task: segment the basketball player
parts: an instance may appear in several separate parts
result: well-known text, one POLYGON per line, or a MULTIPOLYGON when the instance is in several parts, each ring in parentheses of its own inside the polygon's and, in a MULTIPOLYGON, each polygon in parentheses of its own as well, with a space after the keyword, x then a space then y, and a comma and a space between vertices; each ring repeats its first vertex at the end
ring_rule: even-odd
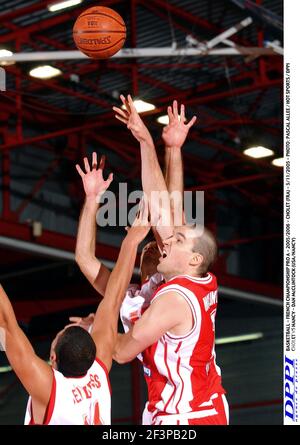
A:
MULTIPOLYGON (((114 358, 118 363, 127 363, 142 353, 145 377, 148 387, 149 401, 144 411, 143 423, 156 425, 163 424, 208 424, 212 425, 228 424, 228 407, 221 381, 220 371, 215 362, 214 335, 217 304, 217 284, 216 277, 208 271, 216 256, 217 252, 216 241, 211 233, 203 227, 185 225, 172 227, 172 214, 169 218, 170 225, 160 232, 163 240, 163 253, 159 260, 157 270, 163 274, 166 283, 160 286, 152 298, 150 306, 127 333, 118 336, 114 358)), ((143 188, 148 197, 156 221, 161 218, 159 206, 151 197, 151 191, 166 192, 166 185, 157 158, 155 149, 151 135, 138 114, 130 96, 120 96, 126 110, 115 107, 116 117, 123 122, 139 142, 141 151, 143 188)), ((162 210, 166 213, 170 212, 171 202, 162 210)))
MULTIPOLYGON (((0 286, 0 341, 12 367, 30 396, 26 413, 25 424, 76 425, 86 425, 111 424, 111 395, 108 374, 112 364, 112 354, 117 335, 117 328, 119 309, 132 274, 138 245, 147 234, 150 228, 145 222, 145 209, 142 210, 123 241, 117 263, 108 280, 104 297, 96 312, 91 335, 78 325, 69 325, 59 332, 52 343, 50 353, 51 367, 36 355, 29 341, 17 324, 13 309, 4 289, 0 286)), ((112 178, 105 183, 106 188, 112 178)))
MULTIPOLYGON (((99 169, 91 169, 87 158, 84 159, 85 169, 85 174, 81 175, 86 196, 79 223, 75 257, 80 269, 96 290, 103 296, 110 273, 109 269, 95 256, 96 240, 96 217, 99 205, 98 193, 102 188, 105 159, 103 155, 100 162, 99 169)), ((189 124, 185 125, 185 112, 183 104, 179 116, 177 101, 173 101, 173 105, 168 107, 169 124, 164 127, 162 135, 165 145, 165 172, 166 182, 171 198, 171 207, 173 212, 182 215, 182 202, 172 199, 172 193, 178 191, 183 195, 183 173, 181 153, 181 149, 187 137, 189 130, 196 120, 194 116, 189 124)), ((157 288, 163 281, 163 276, 156 270, 160 253, 156 242, 152 241, 145 246, 142 252, 140 262, 141 285, 130 284, 121 308, 121 319, 126 332, 129 328, 133 321, 137 319, 149 304, 150 299, 157 288)), ((71 317, 70 320, 78 323, 88 329, 93 319, 92 314, 90 318, 71 317)), ((152 226, 157 242, 161 245, 160 237, 152 226)), ((97 163, 97 154, 93 153, 93 163, 97 163)))

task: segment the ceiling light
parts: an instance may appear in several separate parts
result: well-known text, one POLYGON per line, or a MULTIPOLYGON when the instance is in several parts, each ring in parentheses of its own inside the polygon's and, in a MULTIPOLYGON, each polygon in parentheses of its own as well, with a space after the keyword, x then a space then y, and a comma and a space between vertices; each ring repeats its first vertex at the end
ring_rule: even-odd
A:
POLYGON ((15 61, 13 60, 1 60, 2 57, 10 57, 14 54, 10 51, 5 49, 0 49, 0 65, 3 66, 15 64, 15 61))
POLYGON ((10 51, 5 49, 0 49, 0 58, 3 57, 9 57, 13 55, 14 54, 10 51))
POLYGON ((169 119, 168 115, 165 115, 158 117, 157 122, 163 125, 168 125, 169 123, 169 119))
MULTIPOLYGON (((135 100, 133 101, 136 109, 138 113, 141 113, 153 110, 156 108, 155 105, 146 102, 142 100, 135 100)), ((122 109, 124 109, 126 108, 123 104, 122 107, 122 109)))
POLYGON ((275 166, 279 167, 283 167, 285 162, 283 157, 279 158, 277 158, 272 161, 272 164, 275 166))
MULTIPOLYGON (((163 125, 168 125, 169 123, 169 119, 168 115, 164 115, 160 116, 157 120, 157 122, 163 125)), ((185 117, 184 121, 185 123, 187 119, 185 117)), ((178 116, 178 120, 180 120, 180 116, 178 116)))
POLYGON ((272 156, 274 153, 275 152, 271 150, 262 146, 255 146, 257 147, 252 147, 245 150, 244 149, 244 154, 250 157, 256 158, 256 159, 260 158, 264 158, 270 156, 272 156))
POLYGON ((29 72, 30 76, 37 78, 44 79, 49 79, 51 78, 59 75, 63 73, 58 69, 49 65, 43 65, 45 66, 40 66, 36 68, 33 69, 29 72))
POLYGON ((66 0, 64 1, 55 3, 48 5, 48 10, 52 12, 54 12, 70 7, 77 5, 83 2, 81 1, 83 0, 66 0))
POLYGON ((246 341, 257 340, 261 338, 263 338, 263 333, 259 332, 255 333, 248 334, 233 336, 220 338, 215 340, 215 343, 219 345, 222 344, 226 344, 240 342, 246 341))

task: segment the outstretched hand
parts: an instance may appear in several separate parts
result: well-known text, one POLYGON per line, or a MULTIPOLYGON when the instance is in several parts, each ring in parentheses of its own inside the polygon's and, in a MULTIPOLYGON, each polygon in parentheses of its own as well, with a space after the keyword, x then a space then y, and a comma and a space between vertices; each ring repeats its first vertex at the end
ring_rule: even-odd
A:
POLYGON ((107 190, 113 179, 113 174, 111 173, 105 181, 103 175, 103 171, 105 164, 105 156, 101 156, 100 162, 98 168, 97 154, 93 151, 92 158, 92 170, 86 156, 84 160, 85 173, 77 163, 76 168, 78 172, 82 179, 83 184, 86 195, 86 197, 90 198, 94 198, 99 202, 102 194, 107 190))
POLYGON ((133 101, 130 95, 127 96, 127 100, 123 95, 120 95, 120 99, 125 107, 125 109, 113 106, 113 110, 116 112, 115 117, 126 125, 128 129, 132 132, 133 136, 140 142, 147 142, 152 143, 152 138, 146 126, 139 115, 136 109, 133 101))
POLYGON ((180 108, 180 114, 178 114, 178 105, 176 100, 174 99, 172 107, 170 105, 167 110, 169 119, 169 125, 165 126, 163 130, 162 137, 166 146, 172 148, 181 148, 184 143, 190 129, 196 121, 196 116, 194 116, 189 122, 185 124, 185 106, 182 104, 180 108))
POLYGON ((87 317, 81 317, 73 316, 69 317, 69 319, 73 324, 78 326, 81 327, 87 331, 89 331, 94 321, 95 315, 94 313, 90 313, 87 317))
POLYGON ((151 226, 149 220, 149 210, 148 206, 143 197, 140 202, 138 210, 134 221, 131 227, 126 227, 127 233, 126 239, 137 244, 139 244, 146 237, 149 232, 151 226))

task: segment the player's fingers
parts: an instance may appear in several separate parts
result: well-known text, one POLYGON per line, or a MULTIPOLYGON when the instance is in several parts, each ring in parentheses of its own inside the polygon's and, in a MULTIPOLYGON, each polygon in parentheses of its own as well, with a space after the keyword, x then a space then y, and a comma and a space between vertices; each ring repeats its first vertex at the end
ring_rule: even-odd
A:
POLYGON ((174 118, 177 119, 178 119, 178 107, 177 100, 174 100, 173 103, 173 110, 174 118))
POLYGON ((125 117, 123 118, 128 118, 128 114, 127 110, 124 110, 120 108, 114 106, 113 109, 115 112, 121 116, 125 117))
POLYGON ((119 120, 127 125, 128 121, 127 119, 123 118, 120 116, 116 114, 115 117, 119 120))
POLYGON ((84 162, 86 173, 90 172, 90 167, 87 157, 85 157, 84 160, 84 162))
POLYGON ((130 113, 131 109, 130 111, 130 107, 127 100, 126 99, 124 95, 120 95, 120 98, 128 113, 130 113))
POLYGON ((180 118, 181 122, 184 122, 185 120, 185 107, 183 103, 180 108, 180 118))
POLYGON ((80 176, 83 178, 85 175, 80 166, 78 165, 80 164, 76 164, 76 168, 80 176))
POLYGON ((70 316, 72 317, 69 317, 69 321, 70 321, 74 323, 79 323, 83 320, 82 319, 81 317, 70 316))
POLYGON ((106 155, 102 155, 100 160, 99 169, 104 170, 106 157, 104 156, 106 155))
POLYGON ((113 180, 113 173, 110 173, 106 181, 106 185, 107 183, 109 187, 110 184, 113 180))
POLYGON ((194 124, 196 122, 197 118, 196 116, 193 116, 191 120, 187 123, 187 127, 190 129, 194 124))
POLYGON ((95 169, 93 170, 97 169, 97 154, 98 153, 94 152, 92 154, 92 169, 95 169))
POLYGON ((169 107, 168 105, 167 112, 169 119, 169 123, 170 123, 174 120, 174 116, 172 111, 172 107, 170 106, 169 107))

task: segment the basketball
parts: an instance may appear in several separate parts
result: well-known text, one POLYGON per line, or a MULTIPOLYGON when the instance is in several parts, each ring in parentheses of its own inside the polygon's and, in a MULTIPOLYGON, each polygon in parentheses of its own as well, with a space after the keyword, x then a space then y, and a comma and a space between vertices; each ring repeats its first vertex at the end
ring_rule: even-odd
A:
POLYGON ((97 59, 105 59, 110 57, 117 53, 123 46, 126 38, 126 27, 123 19, 118 13, 110 8, 101 6, 97 7, 92 7, 84 11, 77 19, 73 28, 73 38, 78 49, 89 57, 97 59))

